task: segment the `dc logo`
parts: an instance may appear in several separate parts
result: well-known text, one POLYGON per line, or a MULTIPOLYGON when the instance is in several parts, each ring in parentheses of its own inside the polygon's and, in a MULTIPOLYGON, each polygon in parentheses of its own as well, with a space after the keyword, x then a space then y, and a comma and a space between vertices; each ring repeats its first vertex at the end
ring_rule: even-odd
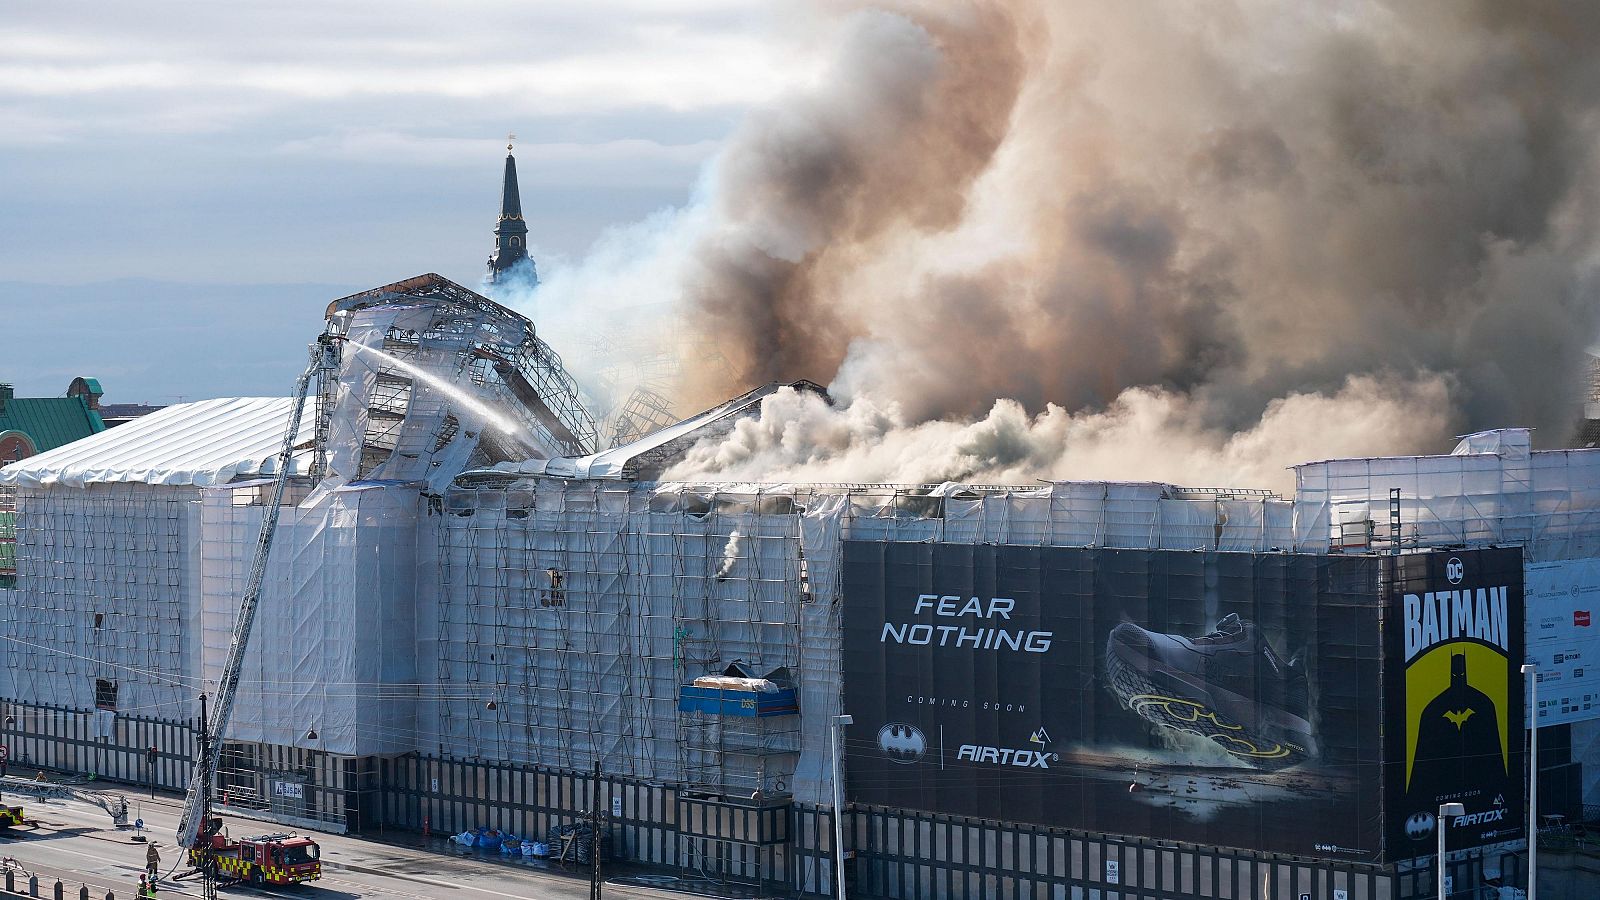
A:
POLYGON ((1435 818, 1433 814, 1426 811, 1418 811, 1407 818, 1404 825, 1407 836, 1414 840, 1422 840, 1428 837, 1435 829, 1435 818))
POLYGON ((1452 584, 1458 584, 1464 579, 1464 565, 1459 558, 1453 557, 1447 561, 1446 568, 1446 576, 1448 581, 1452 584))
POLYGON ((880 749, 893 763, 908 764, 915 763, 923 757, 927 748, 925 737, 918 727, 903 723, 887 723, 878 731, 877 742, 880 749))

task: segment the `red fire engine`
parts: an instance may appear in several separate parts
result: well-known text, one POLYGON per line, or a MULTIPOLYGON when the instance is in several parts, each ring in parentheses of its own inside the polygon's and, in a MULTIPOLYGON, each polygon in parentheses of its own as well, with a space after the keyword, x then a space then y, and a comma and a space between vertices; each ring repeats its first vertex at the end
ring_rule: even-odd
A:
POLYGON ((289 885, 321 878, 320 850, 316 842, 306 837, 284 833, 270 834, 230 841, 222 832, 222 819, 210 818, 201 830, 195 846, 188 850, 189 862, 198 868, 203 865, 203 845, 209 842, 218 877, 261 885, 289 885))

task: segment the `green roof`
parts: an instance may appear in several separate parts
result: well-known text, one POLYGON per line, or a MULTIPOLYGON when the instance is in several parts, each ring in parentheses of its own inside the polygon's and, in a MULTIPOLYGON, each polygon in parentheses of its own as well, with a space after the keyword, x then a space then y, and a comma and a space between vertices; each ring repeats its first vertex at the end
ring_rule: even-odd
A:
POLYGON ((58 397, 54 398, 13 398, 5 401, 0 409, 0 432, 19 431, 29 436, 37 452, 41 453, 105 430, 105 426, 98 412, 89 408, 87 400, 82 397, 58 397))

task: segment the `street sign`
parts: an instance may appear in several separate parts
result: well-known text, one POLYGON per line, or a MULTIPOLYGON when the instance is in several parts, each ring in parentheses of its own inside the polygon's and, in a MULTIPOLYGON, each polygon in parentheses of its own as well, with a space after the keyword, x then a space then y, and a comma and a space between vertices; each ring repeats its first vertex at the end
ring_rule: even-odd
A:
POLYGON ((1120 877, 1120 862, 1117 860, 1107 859, 1105 862, 1105 882, 1112 884, 1118 884, 1120 877))
POLYGON ((611 797, 611 816, 615 818, 620 818, 622 814, 622 798, 618 796, 611 797))

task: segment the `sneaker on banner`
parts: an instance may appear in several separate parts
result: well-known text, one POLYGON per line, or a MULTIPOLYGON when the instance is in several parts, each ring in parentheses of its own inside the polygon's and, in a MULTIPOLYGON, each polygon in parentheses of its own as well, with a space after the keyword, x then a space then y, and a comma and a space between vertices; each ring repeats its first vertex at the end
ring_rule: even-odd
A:
POLYGON ((1300 659, 1285 662, 1254 624, 1230 613, 1208 634, 1194 637, 1151 631, 1131 623, 1121 623, 1110 632, 1106 647, 1107 675, 1112 690, 1124 706, 1155 725, 1210 739, 1235 758, 1263 770, 1278 770, 1299 764, 1317 755, 1310 721, 1307 677, 1300 659))

